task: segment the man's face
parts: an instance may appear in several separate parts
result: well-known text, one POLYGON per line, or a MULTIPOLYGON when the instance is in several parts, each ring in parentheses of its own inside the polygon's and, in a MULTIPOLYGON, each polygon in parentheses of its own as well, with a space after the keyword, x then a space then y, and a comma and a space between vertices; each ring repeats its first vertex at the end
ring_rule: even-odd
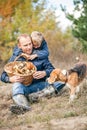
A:
POLYGON ((30 38, 31 37, 21 37, 19 40, 19 44, 18 45, 20 49, 22 49, 23 52, 27 54, 31 54, 32 52, 33 47, 32 42, 30 38))

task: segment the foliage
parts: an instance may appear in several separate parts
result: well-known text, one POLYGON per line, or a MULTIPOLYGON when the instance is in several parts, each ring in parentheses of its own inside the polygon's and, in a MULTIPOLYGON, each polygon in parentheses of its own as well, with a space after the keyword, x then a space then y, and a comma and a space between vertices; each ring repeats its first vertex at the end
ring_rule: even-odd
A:
POLYGON ((14 0, 16 1, 10 0, 2 0, 4 1, 0 1, 0 16, 5 17, 11 16, 14 12, 15 5, 16 7, 19 3, 19 0, 14 0))
POLYGON ((0 60, 7 61, 12 53, 12 51, 14 47, 17 43, 16 44, 16 40, 19 34, 24 33, 32 34, 31 33, 32 31, 37 30, 43 33, 48 43, 49 48, 52 53, 52 56, 59 55, 61 58, 63 52, 65 51, 67 54, 67 51, 70 51, 73 44, 74 42, 75 44, 73 37, 72 37, 70 28, 67 29, 66 32, 63 33, 59 27, 58 28, 59 23, 57 21, 56 23, 55 9, 50 8, 47 8, 47 1, 45 0, 14 0, 16 1, 10 0, 0 0, 0 56, 0 60), (56 47, 58 51, 54 51, 56 50, 56 47), (58 53, 59 51, 60 53, 60 54, 58 53))
MULTIPOLYGON (((26 33, 30 34, 33 30, 37 30, 42 32, 46 32, 48 30, 52 30, 57 28, 57 22, 56 24, 54 13, 52 9, 48 10, 46 8, 46 1, 42 0, 43 1, 39 0, 14 0, 16 1, 10 0, 2 0, 4 1, 0 1, 0 44, 1 48, 4 48, 1 50, 4 50, 4 55, 6 55, 8 51, 9 51, 13 48, 16 43, 17 36, 22 33, 26 33), (10 43, 15 43, 11 45, 10 44, 10 43)), ((6 57, 5 59, 2 57, 4 57, 2 53, 1 59, 4 60, 6 60, 6 57)), ((9 57, 8 55, 7 60, 9 57)))
POLYGON ((65 13, 67 18, 72 21, 72 32, 75 37, 78 38, 81 43, 82 49, 83 52, 87 52, 87 0, 74 0, 73 3, 74 3, 74 7, 73 14, 68 13, 65 8, 62 7, 62 9, 65 13), (80 14, 79 15, 78 17, 75 17, 75 12, 80 14))

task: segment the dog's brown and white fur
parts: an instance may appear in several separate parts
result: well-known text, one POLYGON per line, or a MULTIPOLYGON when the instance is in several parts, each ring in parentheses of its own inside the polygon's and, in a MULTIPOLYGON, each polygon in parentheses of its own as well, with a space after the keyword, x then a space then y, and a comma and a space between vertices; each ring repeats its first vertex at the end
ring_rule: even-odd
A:
POLYGON ((62 70, 58 68, 59 69, 54 69, 51 73, 49 78, 48 79, 48 83, 51 84, 55 82, 56 81, 61 81, 65 82, 68 87, 69 87, 70 91, 70 101, 69 99, 70 102, 73 101, 76 96, 77 92, 78 93, 80 89, 80 83, 82 82, 86 75, 86 71, 87 67, 86 69, 86 64, 82 63, 77 63, 74 67, 69 70, 65 71, 67 70, 62 70))

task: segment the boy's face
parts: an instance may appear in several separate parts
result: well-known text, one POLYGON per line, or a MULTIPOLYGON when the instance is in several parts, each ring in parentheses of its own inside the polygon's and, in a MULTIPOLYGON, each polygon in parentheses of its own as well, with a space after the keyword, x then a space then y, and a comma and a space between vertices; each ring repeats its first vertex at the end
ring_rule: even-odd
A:
POLYGON ((21 37, 19 41, 19 44, 18 45, 20 49, 22 49, 23 52, 27 54, 31 54, 32 52, 33 47, 32 42, 30 38, 31 37, 21 37))
POLYGON ((41 45, 42 44, 34 40, 32 40, 33 42, 33 47, 35 48, 39 48, 41 45))

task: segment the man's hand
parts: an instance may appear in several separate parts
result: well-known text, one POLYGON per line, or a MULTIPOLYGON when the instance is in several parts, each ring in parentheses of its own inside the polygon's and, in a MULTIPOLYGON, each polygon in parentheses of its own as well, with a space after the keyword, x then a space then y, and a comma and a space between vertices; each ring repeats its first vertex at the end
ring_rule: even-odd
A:
POLYGON ((13 76, 9 78, 9 79, 11 83, 18 82, 22 83, 24 81, 24 77, 20 76, 13 76))
POLYGON ((38 79, 44 78, 46 76, 46 72, 44 71, 37 71, 33 74, 33 78, 38 79))

